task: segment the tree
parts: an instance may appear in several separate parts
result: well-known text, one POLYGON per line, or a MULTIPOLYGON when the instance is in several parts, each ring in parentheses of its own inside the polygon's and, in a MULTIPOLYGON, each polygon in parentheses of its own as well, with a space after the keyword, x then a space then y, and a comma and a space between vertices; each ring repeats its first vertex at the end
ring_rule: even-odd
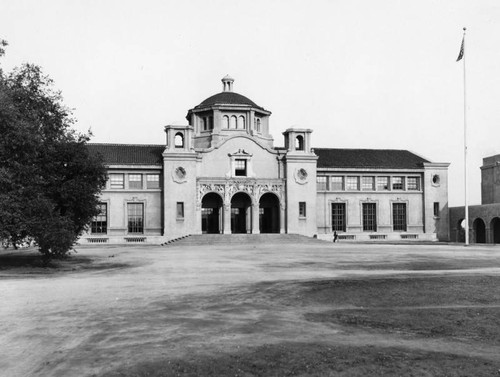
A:
MULTIPOLYGON (((25 64, 8 74, 0 71, 0 238, 15 247, 20 241, 28 237, 36 242, 42 255, 47 259, 66 255, 98 211, 97 207, 99 195, 106 181, 105 169, 99 157, 90 155, 86 145, 92 134, 79 134, 71 128, 74 121, 70 110, 63 105, 61 93, 53 89, 53 81, 43 73, 40 67, 30 64, 25 64)), ((0 56, 4 54, 5 41, 0 41, 0 56)))

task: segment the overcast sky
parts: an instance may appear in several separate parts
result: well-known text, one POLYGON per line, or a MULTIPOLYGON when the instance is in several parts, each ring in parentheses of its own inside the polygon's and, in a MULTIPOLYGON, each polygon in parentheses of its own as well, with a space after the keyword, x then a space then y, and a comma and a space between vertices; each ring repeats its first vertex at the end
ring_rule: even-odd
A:
POLYGON ((296 0, 238 1, 234 0, 188 1, 143 0, 137 1, 0 0, 0 37, 9 41, 8 52, 0 63, 7 70, 24 62, 37 63, 54 80, 67 105, 75 110, 78 130, 92 129, 94 142, 162 144, 164 140, 163 125, 184 119, 188 110, 222 89, 221 78, 228 73, 235 78, 234 89, 272 112, 271 129, 277 147, 283 145, 281 132, 292 126, 313 128, 312 143, 315 147, 408 149, 435 162, 450 162, 450 205, 463 205, 463 64, 456 62, 462 37, 462 27, 466 26, 467 119, 468 123, 470 204, 480 204, 480 169, 482 158, 500 152, 500 1, 421 1, 372 0, 347 1, 296 0))

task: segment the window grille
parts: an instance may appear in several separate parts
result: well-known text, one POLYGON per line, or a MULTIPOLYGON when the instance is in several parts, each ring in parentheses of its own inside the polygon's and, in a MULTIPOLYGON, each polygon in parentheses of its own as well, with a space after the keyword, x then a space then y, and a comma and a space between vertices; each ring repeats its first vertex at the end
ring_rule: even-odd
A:
POLYGON ((144 205, 141 203, 128 203, 127 211, 128 215, 128 233, 138 233, 142 234, 144 231, 144 205))
POLYGON ((376 231, 377 229, 376 205, 375 203, 363 203, 362 207, 363 217, 363 231, 376 231))
POLYGON ((332 203, 332 231, 340 231, 345 232, 346 230, 346 209, 345 211, 346 206, 345 203, 332 203))

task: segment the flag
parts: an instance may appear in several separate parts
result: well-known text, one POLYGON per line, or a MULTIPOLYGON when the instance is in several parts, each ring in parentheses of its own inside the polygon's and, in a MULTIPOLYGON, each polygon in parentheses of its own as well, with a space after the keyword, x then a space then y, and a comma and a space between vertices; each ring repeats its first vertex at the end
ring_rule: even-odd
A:
POLYGON ((464 41, 465 35, 462 40, 460 51, 456 61, 458 62, 459 61, 463 58, 464 54, 464 41))

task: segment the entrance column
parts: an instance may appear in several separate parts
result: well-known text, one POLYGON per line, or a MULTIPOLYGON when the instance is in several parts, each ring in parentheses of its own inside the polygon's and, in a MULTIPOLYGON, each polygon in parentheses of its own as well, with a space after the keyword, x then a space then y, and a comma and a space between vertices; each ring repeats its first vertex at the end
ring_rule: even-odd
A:
POLYGON ((280 234, 284 234, 285 232, 285 208, 283 204, 281 202, 279 206, 280 214, 280 234))
POLYGON ((225 204, 223 205, 224 211, 223 222, 224 224, 223 229, 224 229, 223 233, 226 234, 231 234, 231 204, 229 203, 230 204, 225 204))
POLYGON ((259 204, 257 203, 253 203, 251 206, 252 210, 252 214, 251 218, 252 224, 251 233, 254 234, 258 234, 260 233, 259 224, 259 204))

